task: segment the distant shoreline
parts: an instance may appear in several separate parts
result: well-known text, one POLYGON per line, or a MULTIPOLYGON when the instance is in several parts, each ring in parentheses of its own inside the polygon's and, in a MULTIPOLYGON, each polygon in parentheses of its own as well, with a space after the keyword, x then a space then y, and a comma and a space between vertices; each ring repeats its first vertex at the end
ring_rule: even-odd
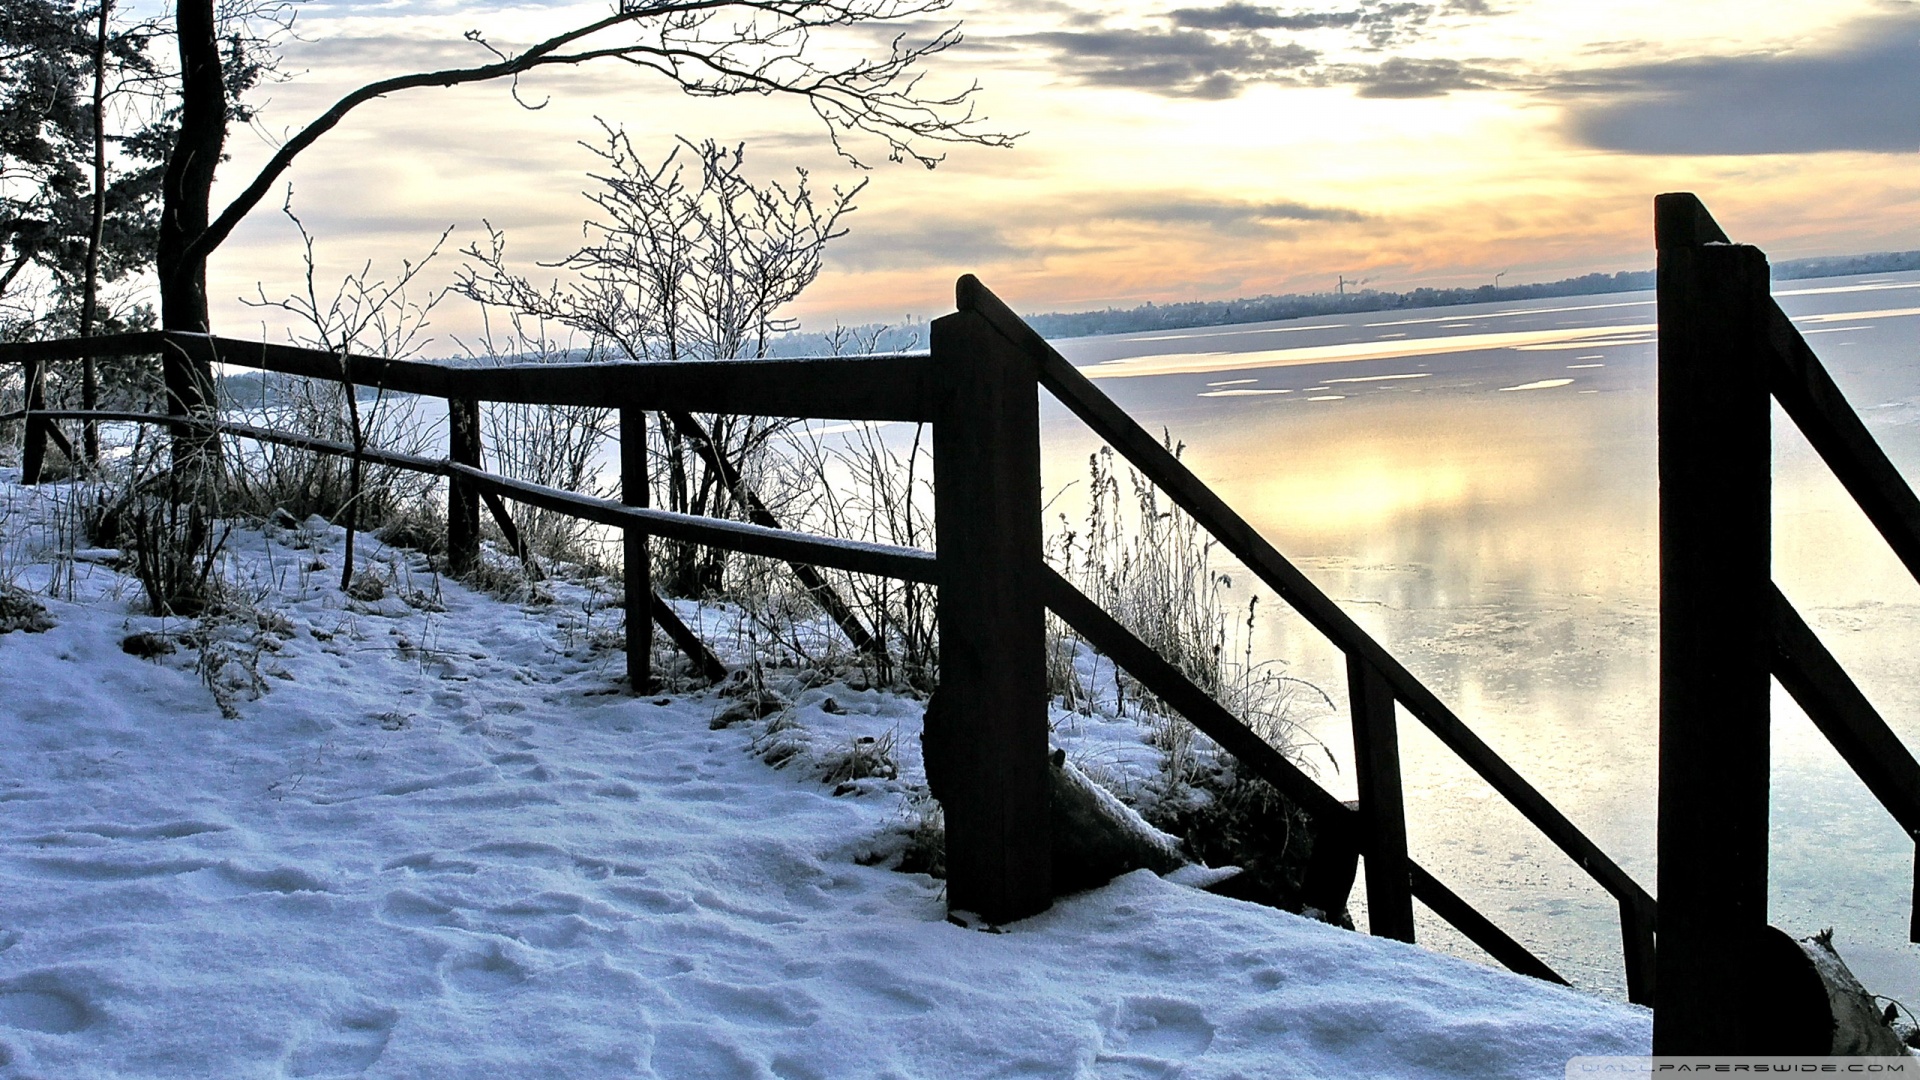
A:
MULTIPOLYGON (((1274 321, 1317 316, 1652 290, 1656 284, 1653 270, 1591 274, 1536 284, 1446 289, 1421 288, 1406 292, 1367 290, 1359 292, 1273 295, 1221 301, 1198 301, 1083 312, 1055 312, 1025 316, 1025 320, 1044 337, 1053 339, 1274 321)), ((1772 265, 1772 278, 1777 281, 1920 270, 1920 250, 1785 260, 1772 265)))
MULTIPOLYGON (((1048 340, 1276 321, 1319 316, 1642 291, 1656 287, 1653 270, 1591 274, 1535 284, 1447 289, 1421 288, 1406 292, 1367 290, 1343 293, 1285 294, 1217 301, 1197 301, 1078 312, 1052 312, 1023 316, 1026 322, 1048 340)), ((780 358, 840 354, 848 342, 858 341, 874 351, 903 351, 927 348, 927 323, 912 320, 905 325, 870 324, 829 333, 801 330, 780 335, 771 341, 769 354, 780 358)), ((1920 270, 1920 250, 1784 260, 1772 265, 1772 278, 1778 281, 1920 270)))

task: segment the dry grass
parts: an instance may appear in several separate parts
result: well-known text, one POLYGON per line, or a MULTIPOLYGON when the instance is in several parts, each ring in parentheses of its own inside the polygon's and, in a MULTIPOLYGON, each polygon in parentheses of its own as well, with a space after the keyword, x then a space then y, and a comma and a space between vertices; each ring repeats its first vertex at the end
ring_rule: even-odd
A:
MULTIPOLYGON (((777 475, 796 527, 840 537, 922 549, 933 547, 931 448, 920 425, 902 445, 887 440, 881 425, 851 424, 826 433, 812 426, 795 429, 777 475)), ((928 693, 938 680, 938 632, 935 591, 929 586, 885 578, 828 571, 823 574, 860 622, 883 646, 878 652, 846 654, 846 661, 861 670, 866 683, 928 693)))
MULTIPOLYGON (((1082 591, 1276 748, 1298 757, 1302 738, 1296 718, 1303 700, 1332 704, 1316 686, 1285 674, 1280 663, 1255 659, 1251 646, 1258 619, 1258 597, 1250 600, 1242 618, 1227 605, 1231 577, 1216 569, 1216 544, 1199 525, 1138 474, 1128 470, 1124 489, 1110 447, 1090 455, 1086 517, 1078 527, 1062 516, 1061 528, 1048 542, 1050 560, 1082 591)), ((1137 717, 1148 729, 1148 741, 1164 752, 1170 790, 1211 770, 1215 749, 1182 718, 1119 668, 1107 667, 1108 677, 1082 675, 1070 630, 1050 618, 1049 691, 1075 712, 1100 710, 1137 717)), ((1167 448, 1178 457, 1183 447, 1168 440, 1167 448)))

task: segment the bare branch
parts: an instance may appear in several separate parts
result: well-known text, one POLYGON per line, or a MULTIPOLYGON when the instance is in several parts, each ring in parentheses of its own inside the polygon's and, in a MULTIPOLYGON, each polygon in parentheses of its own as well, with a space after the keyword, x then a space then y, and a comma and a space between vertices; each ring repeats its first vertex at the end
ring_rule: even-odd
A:
POLYGON ((541 67, 618 60, 663 74, 689 95, 706 97, 787 94, 805 99, 827 127, 837 153, 861 166, 842 139, 856 132, 884 140, 891 160, 912 160, 931 168, 942 158, 918 148, 925 142, 1009 146, 1016 136, 982 129, 970 102, 976 86, 947 97, 922 96, 915 66, 959 42, 958 27, 950 27, 923 44, 911 45, 896 36, 886 57, 835 68, 821 67, 805 55, 812 31, 916 16, 944 10, 948 0, 625 0, 613 14, 553 36, 515 55, 499 49, 475 31, 466 36, 497 58, 493 63, 399 76, 370 83, 348 94, 282 145, 244 190, 189 244, 182 262, 190 264, 219 247, 299 155, 362 103, 393 93, 428 86, 447 87, 504 78, 517 81, 519 75, 541 67), (617 28, 631 30, 635 40, 575 49, 617 28))

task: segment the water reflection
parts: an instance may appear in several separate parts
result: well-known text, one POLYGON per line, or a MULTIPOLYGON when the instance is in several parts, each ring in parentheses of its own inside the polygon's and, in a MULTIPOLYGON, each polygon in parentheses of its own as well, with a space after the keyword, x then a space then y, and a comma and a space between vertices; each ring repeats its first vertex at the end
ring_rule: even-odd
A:
MULTIPOLYGON (((1069 358, 1113 375, 1100 385, 1149 428, 1185 442, 1185 461, 1644 885, 1652 889, 1657 730, 1657 498, 1650 296, 1588 304, 1539 302, 1409 314, 1367 325, 1234 328, 1061 343, 1069 358), (1407 328, 1410 337, 1380 340, 1383 327, 1407 328)), ((1920 947, 1905 944, 1913 847, 1784 695, 1776 707, 1772 920, 1800 934, 1835 925, 1843 951, 1877 992, 1920 998, 1920 947)), ((1579 984, 1624 994, 1614 903, 1468 770, 1402 714, 1411 842, 1417 858, 1579 984)), ((1775 578, 1912 747, 1920 744, 1920 591, 1789 424, 1776 422, 1775 578)), ((1920 370, 1913 364, 1920 309, 1876 305, 1886 290, 1920 288, 1920 274, 1782 290, 1783 302, 1810 339, 1897 464, 1920 476, 1920 370)), ((1353 794, 1341 656, 1269 595, 1262 601, 1255 650, 1328 690, 1335 709, 1304 717, 1332 754, 1321 779, 1344 798, 1353 794)), ((1048 486, 1058 490, 1081 476, 1092 439, 1063 413, 1047 413, 1048 486)), ((1473 948, 1424 919, 1427 940, 1469 954, 1473 948)), ((1223 560, 1243 603, 1252 576, 1223 560)))

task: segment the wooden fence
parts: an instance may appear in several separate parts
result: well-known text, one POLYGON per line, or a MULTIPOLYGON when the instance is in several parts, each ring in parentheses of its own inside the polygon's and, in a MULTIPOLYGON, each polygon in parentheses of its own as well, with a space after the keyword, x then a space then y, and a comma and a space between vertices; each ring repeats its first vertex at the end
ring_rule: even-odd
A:
POLYGON ((1779 680, 1916 844, 1916 902, 1909 937, 1920 943, 1920 766, 1771 581, 1771 398, 1780 404, 1910 571, 1920 580, 1920 501, 1880 449, 1792 323, 1770 297, 1767 261, 1757 248, 1732 244, 1696 197, 1680 192, 1657 199, 1661 594, 1658 882, 1662 921, 1653 1050, 1663 1054, 1762 1053, 1772 1046, 1766 1010, 1753 1007, 1754 988, 1775 989, 1755 966, 1767 925, 1770 676, 1779 680))
MULTIPOLYGON (((1327 910, 1344 909, 1364 855, 1370 932, 1412 941, 1416 898, 1512 970, 1561 983, 1565 979, 1408 856, 1397 741, 1396 704, 1405 707, 1618 901, 1629 995, 1651 1002, 1655 905, 1650 896, 1404 667, 1191 472, 970 275, 958 283, 957 311, 932 324, 931 355, 663 364, 528 365, 475 368, 386 360, 168 332, 0 347, 0 360, 37 365, 78 356, 178 351, 199 361, 242 366, 448 399, 452 445, 445 461, 362 450, 362 459, 448 477, 449 549, 456 567, 474 556, 480 497, 511 539, 514 528, 501 500, 518 501, 624 529, 628 548, 629 671, 638 686, 646 681, 647 622, 630 614, 650 607, 682 647, 698 657, 706 651, 655 596, 645 578, 645 537, 659 535, 812 565, 936 584, 940 632, 939 707, 928 711, 925 740, 929 779, 945 806, 950 905, 1002 922, 1037 913, 1051 903, 1043 614, 1048 609, 1303 809, 1317 828, 1316 854, 1305 881, 1308 902, 1327 910), (1037 393, 1052 393, 1347 655, 1360 798, 1351 806, 1333 796, 1043 562, 1037 393), (933 433, 936 551, 930 552, 806 535, 758 524, 693 517, 646 508, 641 445, 645 409, 928 423, 933 433), (616 504, 484 472, 477 420, 480 401, 620 407, 624 499, 616 504)), ((199 427, 352 457, 352 446, 202 419, 199 427)), ((57 419, 84 419, 87 414, 33 410, 37 438, 57 419)), ((92 413, 92 418, 181 423, 182 418, 92 413)))

